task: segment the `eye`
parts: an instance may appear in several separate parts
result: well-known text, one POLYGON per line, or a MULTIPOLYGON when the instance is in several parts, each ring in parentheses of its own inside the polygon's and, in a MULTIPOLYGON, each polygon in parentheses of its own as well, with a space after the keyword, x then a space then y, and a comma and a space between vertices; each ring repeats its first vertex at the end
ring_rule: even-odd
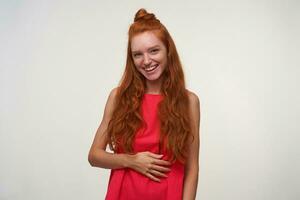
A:
POLYGON ((137 53, 132 56, 134 57, 138 57, 142 54, 139 53, 137 53))
POLYGON ((149 52, 155 53, 158 52, 159 49, 154 49, 149 52))

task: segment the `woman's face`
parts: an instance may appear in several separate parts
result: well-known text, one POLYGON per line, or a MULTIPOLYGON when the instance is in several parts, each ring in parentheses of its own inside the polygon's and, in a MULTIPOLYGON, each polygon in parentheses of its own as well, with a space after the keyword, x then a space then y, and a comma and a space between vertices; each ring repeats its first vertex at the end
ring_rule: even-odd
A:
POLYGON ((158 80, 161 76, 165 69, 167 65, 167 54, 165 45, 161 42, 153 32, 147 31, 137 35, 132 38, 131 47, 132 53, 132 57, 135 65, 137 69, 147 80, 152 81, 158 80))

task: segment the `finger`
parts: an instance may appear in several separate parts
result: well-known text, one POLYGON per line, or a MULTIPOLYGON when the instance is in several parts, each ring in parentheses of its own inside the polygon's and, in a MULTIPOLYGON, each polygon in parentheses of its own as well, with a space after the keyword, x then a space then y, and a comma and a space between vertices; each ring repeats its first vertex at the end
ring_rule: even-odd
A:
POLYGON ((156 154, 151 152, 148 152, 148 155, 152 156, 151 157, 159 159, 160 158, 164 155, 160 154, 156 154))
POLYGON ((162 165, 171 165, 171 162, 165 160, 157 159, 156 160, 155 159, 153 163, 155 164, 162 165))
POLYGON ((149 172, 148 173, 147 171, 146 176, 155 181, 160 182, 160 179, 159 179, 154 176, 149 172))
POLYGON ((150 173, 156 176, 167 177, 168 177, 168 176, 158 171, 152 169, 148 171, 150 172, 150 173))
POLYGON ((157 165, 152 165, 152 167, 151 165, 152 169, 162 172, 169 172, 172 170, 170 168, 164 167, 157 165))

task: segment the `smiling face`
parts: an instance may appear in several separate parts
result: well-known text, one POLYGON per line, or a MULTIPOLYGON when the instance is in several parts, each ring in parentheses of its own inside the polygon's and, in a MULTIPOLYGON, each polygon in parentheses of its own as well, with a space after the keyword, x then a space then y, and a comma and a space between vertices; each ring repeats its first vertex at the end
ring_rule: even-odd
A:
POLYGON ((153 81, 160 80, 165 69, 167 65, 167 51, 165 45, 158 38, 153 32, 147 31, 137 35, 132 38, 131 45, 132 57, 135 65, 138 71, 145 77, 147 81, 153 81))

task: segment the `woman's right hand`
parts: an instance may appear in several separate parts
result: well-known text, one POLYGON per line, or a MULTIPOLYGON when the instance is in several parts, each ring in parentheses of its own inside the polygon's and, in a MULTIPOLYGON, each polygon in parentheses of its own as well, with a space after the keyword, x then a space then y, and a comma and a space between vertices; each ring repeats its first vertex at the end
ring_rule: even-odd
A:
POLYGON ((170 169, 168 166, 172 165, 169 161, 163 160, 161 159, 163 155, 156 154, 148 151, 144 151, 146 152, 141 152, 137 153, 132 156, 132 162, 130 166, 129 167, 136 171, 140 172, 141 173, 153 180, 156 181, 160 182, 160 179, 157 177, 167 177, 166 173, 170 171, 170 169))

